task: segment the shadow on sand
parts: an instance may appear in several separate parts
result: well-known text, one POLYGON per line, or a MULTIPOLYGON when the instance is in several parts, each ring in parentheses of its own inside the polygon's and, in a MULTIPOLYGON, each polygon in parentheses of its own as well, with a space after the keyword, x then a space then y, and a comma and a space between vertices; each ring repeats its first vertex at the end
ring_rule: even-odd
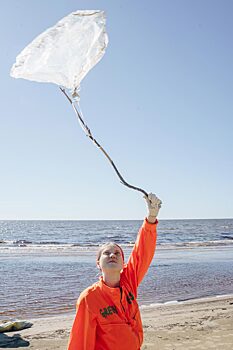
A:
POLYGON ((12 348, 27 347, 30 345, 29 341, 22 339, 20 334, 16 334, 12 336, 9 336, 3 333, 0 333, 0 348, 12 348))

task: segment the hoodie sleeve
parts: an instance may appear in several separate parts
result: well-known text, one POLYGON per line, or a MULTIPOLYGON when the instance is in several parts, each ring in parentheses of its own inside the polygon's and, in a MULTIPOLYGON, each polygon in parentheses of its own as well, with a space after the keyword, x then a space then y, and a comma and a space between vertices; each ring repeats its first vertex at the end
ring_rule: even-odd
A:
POLYGON ((86 299, 81 299, 83 300, 77 302, 77 310, 76 315, 71 331, 68 346, 68 350, 94 350, 96 341, 96 320, 91 313, 88 308, 86 304, 86 299))
POLYGON ((137 288, 141 282, 147 271, 153 258, 156 246, 157 233, 156 228, 158 223, 158 219, 154 224, 148 222, 147 219, 145 219, 142 226, 139 231, 136 241, 130 256, 128 262, 123 271, 125 275, 130 282, 134 290, 135 295, 137 295, 137 288))

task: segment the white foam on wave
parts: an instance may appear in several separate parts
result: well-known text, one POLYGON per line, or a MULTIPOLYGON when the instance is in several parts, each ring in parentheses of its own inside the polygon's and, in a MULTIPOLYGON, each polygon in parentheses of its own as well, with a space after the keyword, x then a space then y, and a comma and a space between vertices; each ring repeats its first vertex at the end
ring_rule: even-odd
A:
POLYGON ((174 301, 169 301, 164 303, 164 305, 171 305, 179 303, 183 303, 181 300, 180 302, 176 300, 172 300, 174 301))
MULTIPOLYGON (((24 240, 13 241, 7 240, 9 241, 2 241, 0 245, 0 253, 4 253, 6 254, 10 253, 15 254, 28 254, 30 255, 34 253, 49 254, 47 253, 55 254, 61 252, 65 254, 76 254, 81 253, 96 252, 101 244, 95 244, 91 243, 86 245, 80 244, 57 242, 40 242, 42 243, 31 242, 24 240)), ((226 240, 210 241, 202 242, 196 241, 190 242, 168 243, 161 243, 157 245, 157 250, 185 250, 198 248, 209 249, 217 248, 226 249, 233 246, 233 240, 226 240)), ((124 243, 120 245, 122 246, 126 253, 132 249, 133 243, 128 244, 124 243)))
POLYGON ((228 294, 224 295, 216 295, 216 298, 229 298, 233 297, 233 294, 228 294))
POLYGON ((187 248, 206 247, 216 247, 220 246, 222 247, 226 246, 233 245, 233 240, 229 239, 223 239, 225 240, 221 240, 203 241, 205 242, 199 241, 186 242, 172 243, 162 243, 158 244, 157 248, 160 249, 168 249, 187 248))
POLYGON ((166 305, 170 305, 179 304, 177 303, 181 304, 184 302, 182 301, 179 302, 178 300, 172 300, 172 301, 153 303, 147 304, 149 305, 144 305, 144 304, 140 306, 140 309, 146 309, 160 307, 166 305))
POLYGON ((17 245, 13 244, 11 245, 5 245, 5 244, 0 246, 0 256, 16 256, 21 255, 28 256, 39 255, 48 256, 52 255, 54 256, 58 255, 60 256, 61 254, 65 256, 71 255, 75 255, 92 254, 97 252, 98 247, 94 246, 75 246, 72 244, 60 244, 56 245, 52 244, 41 245, 41 244, 17 245))
POLYGON ((186 303, 191 303, 207 301, 206 302, 216 299, 220 299, 233 298, 233 294, 226 294, 222 295, 216 295, 203 297, 199 297, 185 300, 177 301, 179 300, 174 300, 163 302, 153 303, 146 305, 140 305, 140 309, 147 309, 160 307, 165 306, 170 306, 178 304, 179 305, 186 303))

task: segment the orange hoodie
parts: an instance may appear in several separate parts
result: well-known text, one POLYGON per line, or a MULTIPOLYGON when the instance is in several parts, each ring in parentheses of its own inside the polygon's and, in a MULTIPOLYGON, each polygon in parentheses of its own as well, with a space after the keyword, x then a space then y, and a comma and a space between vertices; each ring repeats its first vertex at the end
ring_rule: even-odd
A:
POLYGON ((137 237, 135 244, 128 261, 121 272, 120 281, 120 287, 114 288, 109 287, 104 283, 102 278, 97 282, 82 292, 77 302, 77 310, 70 336, 68 350, 139 350, 143 340, 143 332, 141 319, 137 299, 137 288, 146 273, 153 258, 156 245, 156 228, 158 221, 154 224, 150 223, 145 219, 137 237))

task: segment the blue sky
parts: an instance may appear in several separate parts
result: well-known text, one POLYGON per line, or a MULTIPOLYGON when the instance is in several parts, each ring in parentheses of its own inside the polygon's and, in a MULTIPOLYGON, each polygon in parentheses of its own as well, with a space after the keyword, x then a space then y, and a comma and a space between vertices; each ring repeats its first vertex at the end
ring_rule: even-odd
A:
POLYGON ((63 0, 55 1, 9 0, 2 3, 0 16, 1 62, 0 66, 1 80, 0 146, 1 152, 0 191, 0 219, 142 219, 146 213, 144 200, 140 193, 128 189, 122 185, 104 156, 85 136, 79 125, 71 108, 56 85, 39 83, 10 78, 9 71, 19 52, 35 37, 70 12, 80 9, 101 9, 106 11, 109 43, 105 56, 83 80, 81 88, 81 105, 85 120, 96 138, 110 154, 126 181, 155 193, 163 200, 160 219, 183 218, 232 218, 233 202, 233 52, 232 40, 233 34, 233 1, 198 0, 98 1, 83 1, 63 0))

